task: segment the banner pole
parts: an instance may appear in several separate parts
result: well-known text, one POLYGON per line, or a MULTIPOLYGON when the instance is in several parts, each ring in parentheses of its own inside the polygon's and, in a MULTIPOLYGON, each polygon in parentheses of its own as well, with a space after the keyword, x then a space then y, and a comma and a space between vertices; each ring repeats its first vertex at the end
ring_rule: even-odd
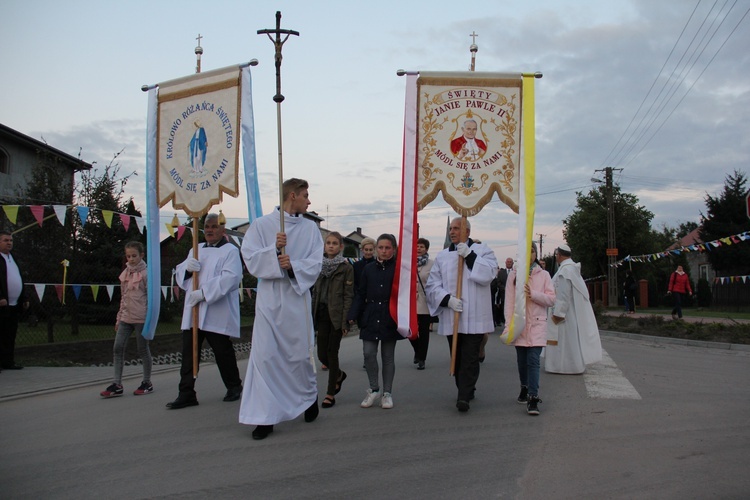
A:
MULTIPOLYGON (((198 353, 198 338, 199 308, 200 304, 196 304, 192 309, 192 339, 193 361, 193 378, 197 380, 199 362, 198 353)), ((193 257, 197 260, 199 259, 198 244, 198 218, 193 217, 193 257)), ((198 273, 193 273, 193 290, 199 290, 199 277, 198 273)))
MULTIPOLYGON (((458 339, 458 326, 460 315, 459 311, 454 311, 452 344, 451 351, 450 375, 455 375, 456 358, 458 339)), ((464 258, 459 255, 458 262, 457 277, 456 298, 461 299, 462 293, 462 283, 464 263, 464 258)), ((467 219, 465 215, 460 218, 461 220, 459 242, 463 242, 466 236, 466 223, 467 219)))

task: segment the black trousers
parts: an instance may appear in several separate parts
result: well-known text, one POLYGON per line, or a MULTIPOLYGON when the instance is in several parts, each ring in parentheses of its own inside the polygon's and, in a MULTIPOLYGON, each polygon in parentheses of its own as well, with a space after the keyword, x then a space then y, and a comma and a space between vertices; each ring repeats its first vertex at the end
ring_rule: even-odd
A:
MULTIPOLYGON (((469 401, 473 398, 480 370, 479 356, 480 348, 484 335, 482 334, 467 334, 459 333, 457 342, 456 363, 454 374, 456 385, 458 389, 458 400, 469 401)), ((451 335, 446 337, 448 341, 451 352, 453 336, 451 335)))
POLYGON ((425 361, 427 354, 429 345, 431 316, 427 314, 417 314, 418 324, 418 331, 419 335, 417 339, 410 341, 415 353, 415 358, 420 361, 425 361))
MULTIPOLYGON (((205 331, 198 329, 198 345, 199 353, 205 339, 214 352, 216 362, 223 382, 227 389, 241 387, 241 382, 234 349, 231 338, 225 335, 205 331)), ((192 330, 182 330, 182 362, 180 372, 179 397, 195 397, 195 380, 193 376, 193 353, 192 330)))
POLYGON ((15 344, 19 319, 21 308, 20 304, 15 306, 8 306, 0 307, 0 365, 4 368, 9 368, 15 364, 14 357, 15 344))

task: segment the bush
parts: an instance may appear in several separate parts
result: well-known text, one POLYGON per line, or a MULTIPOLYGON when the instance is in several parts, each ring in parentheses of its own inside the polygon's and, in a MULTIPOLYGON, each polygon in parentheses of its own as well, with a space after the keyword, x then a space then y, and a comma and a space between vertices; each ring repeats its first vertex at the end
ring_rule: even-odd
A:
POLYGON ((699 307, 710 307, 712 300, 712 294, 711 287, 706 279, 702 278, 698 280, 697 289, 697 302, 699 307))

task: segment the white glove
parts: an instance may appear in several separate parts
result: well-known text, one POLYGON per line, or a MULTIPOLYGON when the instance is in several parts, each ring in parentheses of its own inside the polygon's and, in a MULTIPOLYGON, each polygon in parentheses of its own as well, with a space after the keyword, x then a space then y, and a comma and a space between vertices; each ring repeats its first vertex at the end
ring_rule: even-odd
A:
POLYGON ((189 292, 186 297, 186 302, 187 306, 191 308, 195 306, 206 299, 201 289, 199 289, 189 292))
POLYGON ((192 257, 191 257, 186 260, 186 270, 189 272, 198 272, 202 269, 201 268, 200 262, 196 259, 192 257))
POLYGON ((448 303, 448 307, 457 312, 461 312, 463 311, 463 307, 462 300, 458 298, 451 296, 448 303))
POLYGON ((471 252, 471 248, 470 250, 469 246, 465 243, 462 242, 457 244, 456 249, 457 252, 461 257, 466 258, 471 252))

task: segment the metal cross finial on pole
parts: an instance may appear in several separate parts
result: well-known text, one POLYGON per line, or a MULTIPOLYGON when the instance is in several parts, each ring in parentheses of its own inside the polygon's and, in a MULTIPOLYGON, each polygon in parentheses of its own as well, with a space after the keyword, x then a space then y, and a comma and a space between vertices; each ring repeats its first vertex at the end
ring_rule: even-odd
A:
POLYGON ((278 154, 280 215, 280 232, 284 232, 284 222, 283 173, 282 137, 281 118, 281 104, 285 98, 281 92, 281 77, 282 49, 284 44, 291 35, 299 36, 299 32, 291 30, 281 29, 280 25, 281 21, 281 11, 276 11, 276 29, 268 29, 258 30, 257 34, 266 34, 274 44, 275 50, 276 84, 276 95, 272 98, 277 105, 277 122, 278 154), (281 34, 287 35, 282 39, 281 34), (276 34, 275 38, 270 35, 276 34))

